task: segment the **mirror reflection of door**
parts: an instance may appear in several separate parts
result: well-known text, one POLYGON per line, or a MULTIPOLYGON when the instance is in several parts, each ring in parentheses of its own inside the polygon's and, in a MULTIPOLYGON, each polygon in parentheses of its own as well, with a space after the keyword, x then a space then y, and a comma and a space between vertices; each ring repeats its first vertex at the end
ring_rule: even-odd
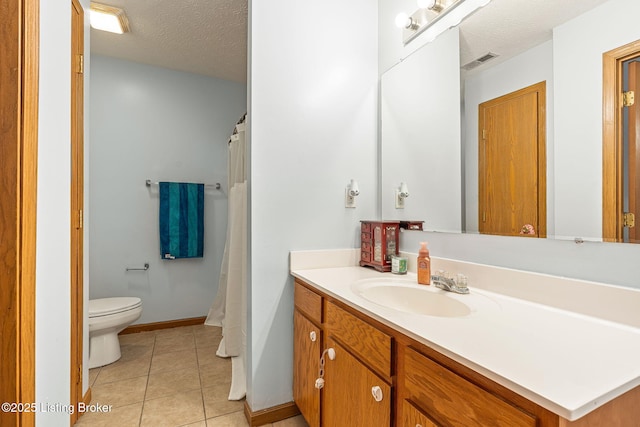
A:
MULTIPOLYGON (((622 227, 623 242, 640 243, 640 235, 636 233, 636 228, 632 218, 639 213, 640 199, 640 174, 637 170, 636 165, 640 165, 640 109, 635 102, 627 101, 623 110, 623 157, 622 162, 623 176, 622 185, 623 209, 624 215, 622 227)), ((640 82, 640 56, 623 62, 623 92, 639 94, 640 82)))
POLYGON ((479 104, 479 233, 511 236, 546 237, 546 161, 545 140, 546 82, 541 82, 489 101, 479 104))
POLYGON ((603 241, 618 242, 640 243, 640 233, 636 231, 635 216, 639 214, 640 196, 640 173, 637 169, 640 164, 640 109, 630 92, 639 95, 640 77, 640 39, 603 53, 603 241))

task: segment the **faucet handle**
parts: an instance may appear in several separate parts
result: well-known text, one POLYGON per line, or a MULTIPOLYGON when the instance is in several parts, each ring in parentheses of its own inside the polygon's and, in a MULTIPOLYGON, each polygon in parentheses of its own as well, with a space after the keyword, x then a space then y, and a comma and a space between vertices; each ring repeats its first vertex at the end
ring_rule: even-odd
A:
POLYGON ((457 286, 464 288, 468 287, 467 286, 468 279, 466 275, 459 273, 461 274, 457 274, 455 281, 456 281, 457 286))

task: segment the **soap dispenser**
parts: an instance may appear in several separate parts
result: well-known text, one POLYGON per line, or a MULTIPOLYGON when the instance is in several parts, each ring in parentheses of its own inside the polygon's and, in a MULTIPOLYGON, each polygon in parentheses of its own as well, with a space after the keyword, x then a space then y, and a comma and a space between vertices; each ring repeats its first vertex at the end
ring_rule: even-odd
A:
POLYGON ((417 259, 417 280, 419 284, 430 285, 431 274, 430 273, 430 258, 429 251, 427 247, 427 242, 421 242, 421 247, 417 259))

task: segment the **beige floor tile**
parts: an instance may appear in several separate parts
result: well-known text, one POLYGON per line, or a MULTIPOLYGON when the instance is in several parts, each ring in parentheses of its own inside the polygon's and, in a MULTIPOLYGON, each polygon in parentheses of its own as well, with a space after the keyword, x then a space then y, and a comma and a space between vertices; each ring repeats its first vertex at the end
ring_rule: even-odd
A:
POLYGON ((136 404, 114 408, 109 412, 102 413, 94 412, 95 413, 88 412, 83 415, 75 425, 78 427, 112 427, 116 426, 121 427, 139 427, 140 419, 143 403, 138 403, 136 404))
POLYGON ((277 422, 273 423, 273 427, 309 427, 307 423, 302 415, 297 415, 299 416, 288 418, 287 419, 277 422))
POLYGON ((101 369, 100 367, 97 368, 89 369, 89 387, 93 386, 94 383, 101 369))
POLYGON ((201 388, 198 369, 195 367, 149 374, 149 377, 145 400, 148 400, 175 394, 179 392, 195 390, 200 391, 201 388))
POLYGON ((219 358, 213 363, 208 364, 199 367, 201 384, 203 388, 211 387, 222 382, 228 382, 231 378, 231 358, 219 358))
POLYGON ((125 362, 130 361, 138 359, 147 359, 151 358, 153 351, 154 345, 152 341, 147 343, 131 343, 121 344, 121 359, 118 361, 125 362))
POLYGON ((179 427, 207 427, 206 422, 206 421, 202 420, 204 421, 195 422, 197 423, 192 423, 187 425, 181 426, 179 427))
POLYGON ((197 334, 197 333, 204 332, 216 331, 221 334, 221 327, 217 326, 213 326, 204 324, 199 324, 201 325, 195 325, 191 328, 193 328, 193 332, 197 334))
POLYGON ((157 336, 154 349, 154 355, 164 353, 186 350, 195 348, 195 339, 193 334, 170 334, 168 335, 157 336))
POLYGON ((202 366, 208 364, 217 362, 219 358, 216 354, 218 347, 213 345, 212 347, 197 347, 197 353, 198 365, 202 366))
POLYGON ((213 346, 217 348, 223 335, 216 333, 200 333, 195 335, 196 345, 198 348, 203 347, 209 347, 213 346))
POLYGON ((243 411, 244 405, 244 400, 236 401, 230 401, 228 398, 230 387, 230 377, 226 381, 222 381, 215 385, 208 387, 202 389, 205 412, 207 418, 217 417, 223 415, 239 411, 243 411))
POLYGON ((247 421, 243 411, 239 411, 234 413, 218 417, 207 419, 207 427, 250 427, 247 421))
POLYGON ((102 384, 115 381, 148 375, 151 359, 137 359, 127 362, 121 362, 119 361, 107 366, 102 367, 94 383, 95 384, 102 384))
POLYGON ((152 374, 164 371, 192 368, 197 368, 198 362, 195 349, 186 350, 166 353, 155 354, 152 359, 150 373, 152 374))
POLYGON ((193 326, 185 326, 181 327, 171 328, 165 329, 161 329, 154 331, 156 336, 156 337, 163 336, 176 335, 193 334, 194 331, 193 326))
POLYGON ((116 407, 124 406, 143 401, 145 396, 145 392, 147 385, 147 376, 140 377, 117 381, 103 384, 99 384, 92 387, 92 404, 109 405, 116 407))
POLYGON ((126 334, 122 335, 118 335, 119 340, 121 345, 133 343, 136 344, 153 343, 155 340, 155 332, 140 332, 138 333, 126 334))
POLYGON ((202 395, 200 389, 195 391, 180 393, 175 395, 157 399, 147 400, 144 403, 141 426, 144 427, 162 427, 166 426, 171 427, 187 425, 193 423, 204 420, 204 412, 203 408, 202 395))

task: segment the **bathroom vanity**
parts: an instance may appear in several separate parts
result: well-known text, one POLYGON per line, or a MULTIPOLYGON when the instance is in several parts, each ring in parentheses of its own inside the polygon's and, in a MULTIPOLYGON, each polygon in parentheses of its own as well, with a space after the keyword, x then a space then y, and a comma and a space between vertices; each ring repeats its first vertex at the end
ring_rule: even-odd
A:
MULTIPOLYGON (((471 265, 433 258, 434 268, 466 267, 469 278, 470 295, 458 295, 414 284, 415 274, 399 276, 356 266, 358 252, 338 262, 322 261, 324 251, 313 251, 312 257, 307 253, 292 253, 291 264, 294 284, 294 400, 311 427, 328 426, 537 426, 541 427, 632 426, 640 420, 640 332, 638 314, 613 320, 594 316, 598 297, 602 306, 603 295, 639 302, 640 291, 502 269, 495 269, 496 284, 474 288, 474 277, 481 285, 488 266, 471 265), (562 301, 555 301, 553 306, 527 300, 528 284, 536 281, 570 280, 565 285, 573 291, 582 285, 585 308, 570 311, 562 307, 562 301), (511 296, 496 292, 503 278, 523 274, 509 292, 521 294, 511 296), (324 382, 322 390, 315 387, 322 373, 324 382), (320 372, 322 356, 325 372, 320 372)), ((549 298, 562 299, 560 290, 549 298)))

